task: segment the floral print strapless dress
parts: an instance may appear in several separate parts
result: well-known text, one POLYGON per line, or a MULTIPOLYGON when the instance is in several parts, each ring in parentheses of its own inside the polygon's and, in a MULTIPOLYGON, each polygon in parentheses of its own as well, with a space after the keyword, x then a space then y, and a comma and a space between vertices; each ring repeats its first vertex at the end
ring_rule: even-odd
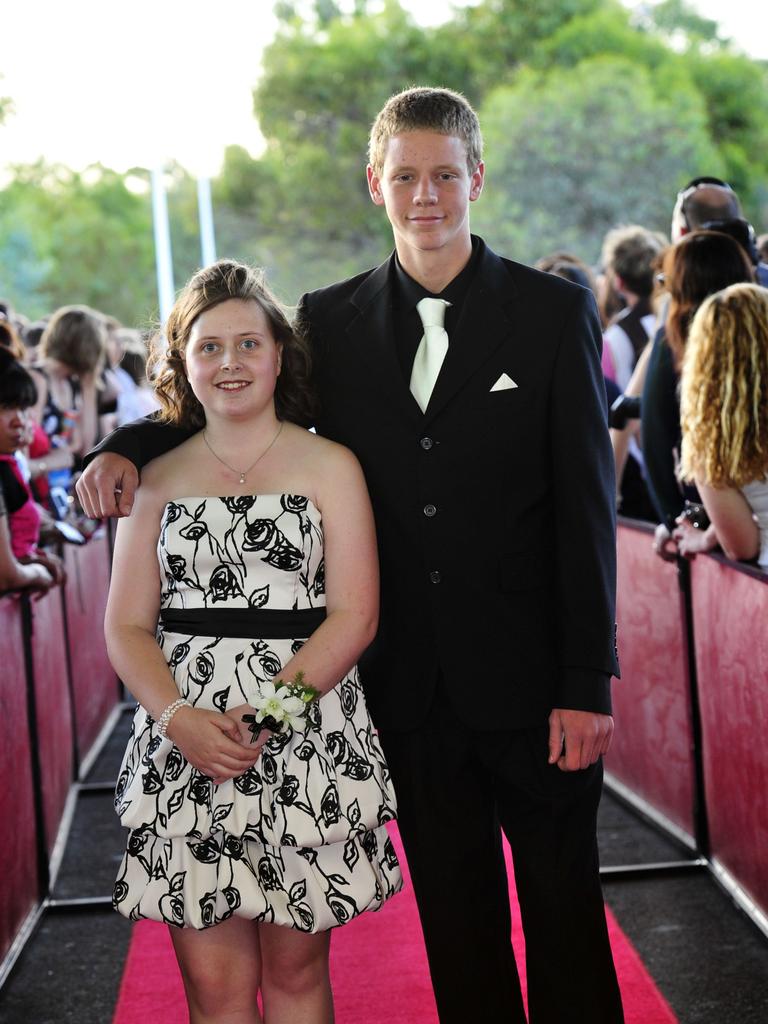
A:
MULTIPOLYGON (((328 693, 310 705, 306 732, 273 736, 253 768, 217 786, 191 766, 170 740, 158 736, 156 723, 139 705, 119 776, 115 804, 121 823, 130 830, 126 852, 114 888, 114 908, 132 920, 153 919, 184 927, 207 928, 236 915, 315 933, 346 922, 365 910, 375 910, 403 886, 398 863, 384 824, 395 817, 395 799, 386 763, 368 713, 356 667, 328 693)), ((266 495, 220 498, 179 498, 165 506, 158 549, 163 585, 158 641, 182 696, 197 707, 221 711, 252 701, 262 682, 272 680, 323 619, 325 603, 321 513, 306 496, 266 495)))

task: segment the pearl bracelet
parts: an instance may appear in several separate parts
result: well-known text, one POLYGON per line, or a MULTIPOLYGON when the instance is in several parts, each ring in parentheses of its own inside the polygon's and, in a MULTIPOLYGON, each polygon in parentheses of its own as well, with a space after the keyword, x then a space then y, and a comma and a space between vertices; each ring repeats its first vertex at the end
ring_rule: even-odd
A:
POLYGON ((167 738, 167 729, 175 713, 183 706, 191 706, 185 698, 178 698, 165 708, 157 720, 157 732, 163 739, 167 738))

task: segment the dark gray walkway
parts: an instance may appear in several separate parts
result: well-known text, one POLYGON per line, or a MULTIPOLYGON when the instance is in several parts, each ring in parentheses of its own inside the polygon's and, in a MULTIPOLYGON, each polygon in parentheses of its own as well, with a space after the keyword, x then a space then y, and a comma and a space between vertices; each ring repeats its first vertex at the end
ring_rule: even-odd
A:
MULTIPOLYGON (((768 1024, 768 942, 704 872, 693 875, 626 881, 605 881, 605 898, 683 1024, 768 1024)), ((110 1024, 130 935, 130 925, 110 909, 48 911, 0 995, 0 1024, 110 1024)), ((110 792, 81 794, 54 895, 63 898, 109 894, 123 848, 124 833, 115 820, 110 792)), ((607 794, 599 814, 602 862, 607 866, 679 858, 682 851, 607 794)), ((125 714, 89 775, 89 782, 115 779, 130 723, 130 714, 125 714)))

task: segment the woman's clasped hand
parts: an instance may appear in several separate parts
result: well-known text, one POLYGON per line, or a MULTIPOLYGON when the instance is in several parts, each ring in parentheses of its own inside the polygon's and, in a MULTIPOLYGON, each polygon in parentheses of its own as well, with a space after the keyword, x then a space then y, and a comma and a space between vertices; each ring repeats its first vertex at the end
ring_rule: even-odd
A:
POLYGON ((231 712, 223 713, 184 705, 176 711, 167 729, 167 734, 191 765, 217 784, 240 776, 257 762, 263 747, 269 738, 269 733, 264 733, 251 745, 248 729, 238 721, 238 713, 254 713, 250 705, 245 704, 231 712))

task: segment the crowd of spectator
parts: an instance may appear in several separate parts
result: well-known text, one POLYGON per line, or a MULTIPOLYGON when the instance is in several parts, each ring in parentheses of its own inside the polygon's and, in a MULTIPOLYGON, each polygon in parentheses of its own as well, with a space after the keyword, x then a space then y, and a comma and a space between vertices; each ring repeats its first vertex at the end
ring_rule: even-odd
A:
MULTIPOLYGON (((719 179, 701 176, 679 191, 672 212, 670 238, 637 224, 616 226, 604 239, 599 267, 591 267, 575 254, 561 250, 541 259, 536 266, 594 291, 603 327, 603 369, 617 476, 617 508, 624 516, 657 522, 654 547, 662 557, 690 556, 720 546, 731 557, 754 560, 768 569, 768 295, 768 234, 756 237, 731 186, 719 179)), ((0 590, 15 588, 48 589, 62 579, 61 565, 40 542, 82 539, 94 526, 77 513, 73 484, 83 455, 114 427, 148 414, 158 407, 146 375, 147 349, 142 334, 87 306, 66 306, 42 321, 30 322, 0 301, 0 590)))
POLYGON ((593 271, 572 253, 558 252, 540 260, 537 267, 594 289, 603 326, 603 364, 617 475, 617 507, 624 516, 657 522, 654 547, 667 560, 721 547, 730 557, 755 561, 768 569, 768 438, 763 424, 768 410, 764 361, 768 322, 768 233, 757 238, 732 188, 719 178, 699 177, 688 183, 677 195, 672 212, 670 239, 639 225, 617 226, 604 239, 600 267, 593 271))
POLYGON ((140 333, 124 327, 116 320, 86 306, 64 306, 42 321, 30 322, 4 302, 0 303, 0 591, 26 589, 44 593, 64 580, 63 567, 55 549, 63 542, 82 543, 97 525, 86 518, 78 508, 73 486, 84 454, 115 426, 151 412, 158 406, 146 379, 147 347, 140 333))

